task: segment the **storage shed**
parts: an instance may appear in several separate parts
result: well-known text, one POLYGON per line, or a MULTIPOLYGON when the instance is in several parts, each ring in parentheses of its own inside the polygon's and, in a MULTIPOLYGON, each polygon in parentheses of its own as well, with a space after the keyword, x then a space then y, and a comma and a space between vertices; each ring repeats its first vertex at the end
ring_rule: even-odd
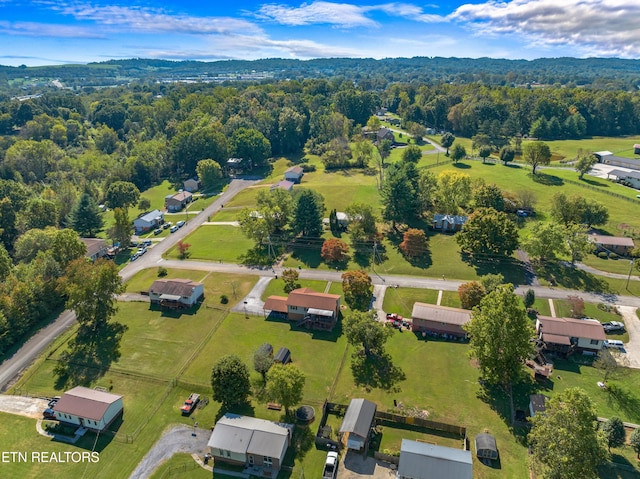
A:
POLYGON ((291 362, 291 353, 289 349, 285 347, 281 347, 278 351, 274 358, 274 362, 277 363, 286 364, 290 362, 291 362))
POLYGON ((498 451, 495 437, 488 433, 481 433, 476 436, 475 440, 476 454, 479 459, 485 459, 498 460, 498 451))

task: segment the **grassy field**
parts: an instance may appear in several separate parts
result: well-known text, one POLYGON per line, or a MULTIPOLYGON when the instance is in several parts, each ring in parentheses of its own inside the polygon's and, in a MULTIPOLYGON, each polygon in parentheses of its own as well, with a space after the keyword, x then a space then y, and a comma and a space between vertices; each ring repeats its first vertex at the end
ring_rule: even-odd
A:
MULTIPOLYGON (((640 136, 628 136, 626 137, 596 137, 577 140, 563 140, 545 141, 549 146, 553 154, 559 157, 570 159, 575 158, 579 149, 585 150, 590 152, 603 151, 610 151, 619 156, 634 158, 633 151, 633 144, 640 142, 640 136)), ((526 144, 525 140, 522 145, 526 144)))
MULTIPOLYGON (((284 281, 280 277, 277 279, 272 279, 266 287, 261 299, 266 300, 269 296, 273 295, 280 296, 287 296, 287 294, 284 290, 284 281)), ((306 287, 310 288, 318 292, 324 292, 326 287, 327 283, 326 281, 313 280, 302 279, 298 281, 303 288, 306 287)))
MULTIPOLYGON (((253 241, 245 237, 238 227, 222 225, 203 225, 183 241, 191 245, 189 251, 191 260, 206 260, 239 263, 241 256, 254 246, 253 241)), ((165 256, 171 259, 178 259, 179 253, 177 245, 168 251, 165 256)))
POLYGON ((389 313, 397 313, 404 317, 411 317, 413 306, 415 302, 421 302, 431 304, 436 304, 438 295, 438 291, 412 288, 387 288, 384 299, 383 310, 389 313))

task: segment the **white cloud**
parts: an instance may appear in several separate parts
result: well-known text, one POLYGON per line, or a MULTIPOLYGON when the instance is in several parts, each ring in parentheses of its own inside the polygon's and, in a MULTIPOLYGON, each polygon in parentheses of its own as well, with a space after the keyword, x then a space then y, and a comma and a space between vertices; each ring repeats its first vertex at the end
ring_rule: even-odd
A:
POLYGON ((32 22, 16 22, 0 21, 0 34, 4 34, 22 36, 45 37, 78 38, 104 38, 104 36, 92 29, 78 26, 68 25, 47 24, 32 22))
POLYGON ((577 47, 586 55, 633 57, 640 57, 640 29, 637 24, 637 20, 640 15, 640 2, 627 0, 515 0, 504 2, 493 0, 482 4, 468 4, 460 6, 455 12, 448 16, 449 20, 463 23, 475 29, 479 35, 496 36, 508 34, 519 35, 529 39, 534 46, 550 46, 567 45, 577 47))
POLYGON ((300 26, 315 24, 327 24, 345 28, 360 27, 380 27, 379 23, 366 15, 373 12, 382 12, 390 16, 402 17, 421 22, 439 22, 444 21, 444 17, 425 13, 422 8, 412 4, 402 3, 388 3, 377 5, 370 5, 358 6, 353 4, 328 2, 319 0, 309 3, 304 3, 297 7, 281 4, 268 4, 261 7, 256 15, 258 18, 271 20, 283 25, 300 26))

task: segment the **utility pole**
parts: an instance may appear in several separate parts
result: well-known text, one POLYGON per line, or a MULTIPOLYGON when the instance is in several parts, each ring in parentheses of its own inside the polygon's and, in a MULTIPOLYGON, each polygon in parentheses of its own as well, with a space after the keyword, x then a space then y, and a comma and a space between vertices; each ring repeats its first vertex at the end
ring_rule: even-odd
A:
POLYGON ((628 276, 626 283, 626 289, 628 290, 630 279, 633 268, 635 261, 635 259, 631 259, 633 260, 630 260, 630 268, 628 276))
POLYGON ((271 259, 273 253, 274 260, 275 258, 275 253, 273 249, 272 243, 270 237, 270 235, 267 236, 268 248, 268 258, 271 259))

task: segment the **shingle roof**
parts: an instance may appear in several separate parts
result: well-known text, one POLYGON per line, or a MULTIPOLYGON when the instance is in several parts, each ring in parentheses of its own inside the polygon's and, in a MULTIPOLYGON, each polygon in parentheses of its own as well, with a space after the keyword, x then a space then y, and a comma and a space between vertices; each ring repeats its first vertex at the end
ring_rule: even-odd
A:
POLYGON ((588 237, 593 243, 606 245, 623 246, 635 247, 635 245, 632 238, 626 237, 610 236, 604 235, 590 234, 588 237))
POLYGON ((171 196, 171 199, 182 202, 193 196, 191 192, 185 191, 181 191, 171 196))
POLYGON ((284 313, 288 313, 287 302, 287 298, 279 296, 270 296, 265 302, 263 309, 273 311, 284 313))
POLYGON ((398 468, 398 477, 427 478, 466 479, 471 479, 473 467, 472 456, 470 451, 420 442, 411 440, 403 439, 401 445, 401 449, 398 468))
POLYGON ((122 396, 79 386, 64 393, 55 405, 55 411, 97 421, 101 420, 110 405, 122 398, 122 396))
POLYGON ((86 251, 85 256, 92 257, 97 254, 103 249, 107 247, 106 240, 101 239, 97 238, 80 238, 83 243, 84 243, 86 247, 86 251))
POLYGON ((351 400, 344 417, 340 430, 341 433, 353 433, 363 438, 367 438, 369 433, 370 428, 374 419, 377 407, 375 403, 369 401, 361 398, 351 400))
POLYGON ((480 449, 484 450, 486 449, 497 452, 497 445, 495 437, 493 435, 486 433, 483 433, 476 435, 475 439, 476 451, 480 449))
POLYGON ((164 216, 162 212, 156 209, 138 218, 138 219, 149 223, 153 222, 156 218, 164 216))
POLYGON ((471 312, 467 310, 416 302, 413 307, 412 314, 412 318, 433 321, 461 326, 467 323, 471 320, 471 312))
POLYGON ((201 283, 195 282, 189 279, 160 279, 153 282, 149 290, 150 293, 161 294, 178 295, 182 297, 189 297, 193 292, 194 288, 201 285, 201 283))
POLYGON ((548 336, 548 334, 569 337, 573 337, 605 341, 606 338, 604 329, 601 323, 595 320, 582 320, 571 318, 555 318, 544 316, 538 316, 538 321, 541 328, 540 332, 548 336))
POLYGON ((534 413, 543 412, 546 410, 546 401, 547 397, 542 394, 531 394, 530 397, 530 402, 534 413))
POLYGON ((309 288, 301 288, 291 291, 287 300, 287 304, 300 307, 322 309, 335 311, 339 301, 340 295, 317 292, 309 288))

